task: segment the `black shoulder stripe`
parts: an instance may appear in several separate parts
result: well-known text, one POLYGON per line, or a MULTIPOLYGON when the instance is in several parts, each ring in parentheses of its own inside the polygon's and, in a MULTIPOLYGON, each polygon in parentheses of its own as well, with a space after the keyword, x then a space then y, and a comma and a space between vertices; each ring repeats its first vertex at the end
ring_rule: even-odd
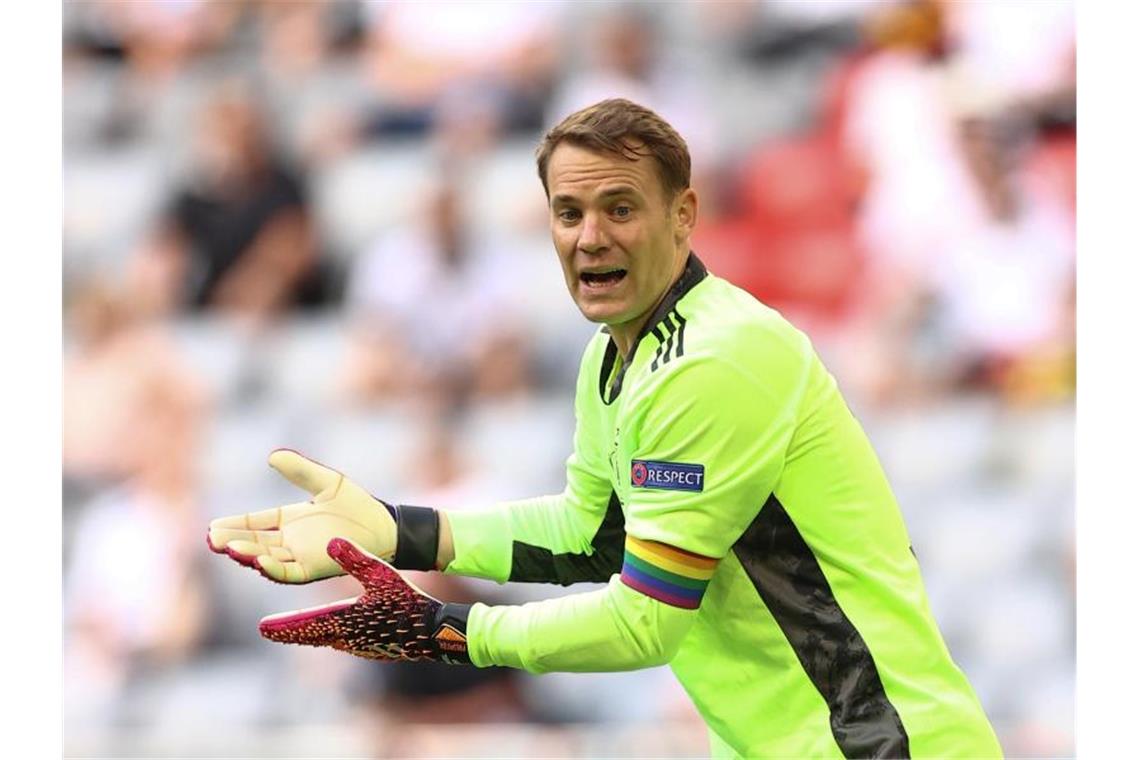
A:
POLYGON ((654 326, 651 331, 652 333, 658 341, 658 345, 653 362, 651 364, 651 372, 657 369, 661 360, 665 343, 663 335, 657 326, 654 326))
POLYGON ((662 365, 670 361, 673 338, 675 327, 666 316, 660 324, 665 326, 668 335, 663 334, 658 327, 654 327, 652 331, 659 342, 655 358, 650 367, 651 372, 655 371, 662 365))
POLYGON ((668 363, 672 357, 673 342, 676 328, 672 321, 667 316, 663 321, 668 331, 668 334, 664 348, 662 359, 662 364, 668 363))
POLYGON ((674 310, 671 314, 677 322, 677 341, 676 345, 677 349, 676 354, 678 358, 684 355, 684 331, 687 321, 678 311, 674 310))
POLYGON ((658 348, 650 370, 655 371, 661 366, 668 363, 671 359, 680 357, 684 355, 684 328, 687 321, 674 309, 663 318, 660 324, 665 326, 668 334, 664 339, 658 326, 653 327, 652 332, 659 341, 658 348))

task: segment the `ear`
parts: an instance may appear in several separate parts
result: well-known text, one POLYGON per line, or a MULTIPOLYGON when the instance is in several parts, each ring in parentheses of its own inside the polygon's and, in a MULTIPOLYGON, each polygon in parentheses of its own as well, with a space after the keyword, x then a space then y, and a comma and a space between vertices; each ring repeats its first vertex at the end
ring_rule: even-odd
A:
POLYGON ((674 234, 675 240, 679 244, 688 239, 691 235, 696 223, 698 215, 698 200, 695 190, 690 187, 678 194, 674 201, 674 234))

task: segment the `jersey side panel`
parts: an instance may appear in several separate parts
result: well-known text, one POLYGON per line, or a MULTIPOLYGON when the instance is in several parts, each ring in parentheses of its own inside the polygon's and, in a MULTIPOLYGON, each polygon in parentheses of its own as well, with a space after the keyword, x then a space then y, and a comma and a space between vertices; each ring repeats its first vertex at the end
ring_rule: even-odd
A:
POLYGON ((692 699, 711 730, 745 757, 770 756, 839 758, 843 756, 830 731, 828 705, 808 681, 794 651, 753 588, 736 557, 730 555, 723 560, 706 593, 697 620, 670 666, 692 699))
POLYGON ((919 570, 897 502, 871 444, 841 396, 831 375, 816 361, 802 414, 776 495, 817 560, 834 597, 866 645, 887 694, 908 732, 911 752, 917 756, 995 756, 1001 749, 971 687, 949 654, 932 615, 919 570))

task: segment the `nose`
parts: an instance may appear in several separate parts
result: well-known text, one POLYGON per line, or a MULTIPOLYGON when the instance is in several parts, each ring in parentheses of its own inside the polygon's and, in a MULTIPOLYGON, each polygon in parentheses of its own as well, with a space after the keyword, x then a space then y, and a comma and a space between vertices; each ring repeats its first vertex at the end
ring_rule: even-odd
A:
POLYGON ((583 253, 594 254, 601 253, 608 249, 608 238, 603 224, 596 213, 586 213, 582 220, 577 246, 583 253))

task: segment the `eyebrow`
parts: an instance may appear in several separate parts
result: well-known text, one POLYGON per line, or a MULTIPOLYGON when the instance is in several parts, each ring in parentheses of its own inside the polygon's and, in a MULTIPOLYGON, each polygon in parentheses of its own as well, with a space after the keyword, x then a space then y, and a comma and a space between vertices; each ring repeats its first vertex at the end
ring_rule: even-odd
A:
MULTIPOLYGON (((636 195, 640 194, 638 190, 631 185, 622 184, 611 187, 601 192, 597 197, 603 199, 621 195, 636 195)), ((576 200, 575 196, 565 193, 559 193, 551 197, 551 205, 562 203, 572 202, 576 200)))

